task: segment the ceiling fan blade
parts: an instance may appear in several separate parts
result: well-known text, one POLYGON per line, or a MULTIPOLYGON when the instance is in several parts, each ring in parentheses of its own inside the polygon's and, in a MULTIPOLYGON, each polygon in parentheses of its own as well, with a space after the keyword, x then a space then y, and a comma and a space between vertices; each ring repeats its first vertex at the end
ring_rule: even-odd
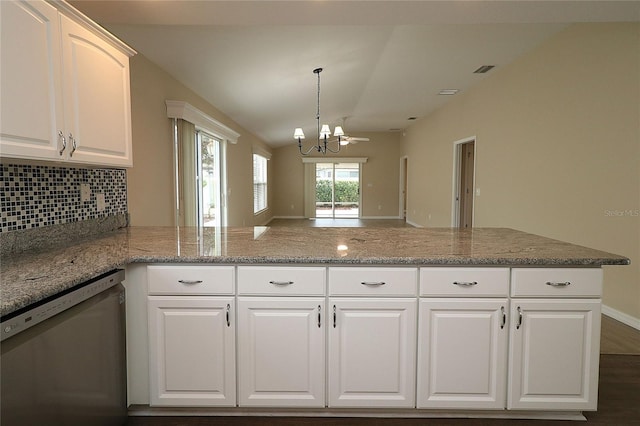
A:
POLYGON ((367 142, 371 140, 370 139, 365 137, 349 137, 348 139, 351 141, 363 141, 367 142))

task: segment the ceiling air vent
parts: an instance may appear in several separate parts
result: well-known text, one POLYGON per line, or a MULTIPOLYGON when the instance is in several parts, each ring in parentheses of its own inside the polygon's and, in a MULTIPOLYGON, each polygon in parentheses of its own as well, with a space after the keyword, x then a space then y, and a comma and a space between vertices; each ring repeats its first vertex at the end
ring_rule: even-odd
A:
POLYGON ((455 95, 458 91, 458 89, 443 89, 437 94, 442 95, 455 95))
POLYGON ((481 66, 473 72, 476 73, 485 73, 495 67, 494 65, 485 65, 481 66))

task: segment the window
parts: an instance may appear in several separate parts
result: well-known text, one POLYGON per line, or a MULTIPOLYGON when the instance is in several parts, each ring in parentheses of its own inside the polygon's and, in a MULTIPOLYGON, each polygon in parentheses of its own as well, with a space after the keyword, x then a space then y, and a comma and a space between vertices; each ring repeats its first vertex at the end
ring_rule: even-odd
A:
POLYGON ((202 131, 196 131, 197 155, 196 161, 197 173, 197 206, 198 226, 221 226, 223 213, 221 196, 222 192, 222 166, 221 149, 222 141, 207 133, 202 131))
POLYGON ((267 208, 267 158, 257 154, 253 154, 253 175, 254 197, 254 214, 261 212, 267 208))

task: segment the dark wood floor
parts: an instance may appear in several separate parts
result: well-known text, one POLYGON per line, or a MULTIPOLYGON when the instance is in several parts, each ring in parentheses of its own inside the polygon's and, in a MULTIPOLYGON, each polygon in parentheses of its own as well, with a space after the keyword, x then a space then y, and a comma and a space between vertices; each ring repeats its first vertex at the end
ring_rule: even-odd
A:
MULTIPOLYGON (((130 417, 127 426, 239 426, 244 425, 267 426, 405 426, 432 425, 491 426, 531 426, 584 424, 564 421, 469 419, 430 419, 366 418, 311 418, 289 417, 130 417)), ((602 354, 600 368, 599 407, 598 412, 585 412, 588 426, 640 426, 640 355, 612 355, 602 354)))
POLYGON ((618 321, 605 315, 602 315, 601 334, 601 354, 617 354, 640 355, 640 332, 632 327, 618 321))

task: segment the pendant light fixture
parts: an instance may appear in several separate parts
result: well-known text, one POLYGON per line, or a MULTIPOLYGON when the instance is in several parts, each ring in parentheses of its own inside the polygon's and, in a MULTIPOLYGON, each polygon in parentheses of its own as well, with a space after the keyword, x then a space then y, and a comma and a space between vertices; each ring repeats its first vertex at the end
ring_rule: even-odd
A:
POLYGON ((327 141, 331 134, 330 126, 327 124, 320 125, 320 74, 323 70, 323 68, 317 68, 312 71, 317 75, 318 82, 317 85, 317 112, 316 116, 317 126, 317 143, 313 145, 307 150, 303 150, 302 141, 305 137, 302 128, 296 128, 294 132, 294 137, 298 142, 299 151, 303 155, 308 155, 315 150, 319 153, 326 154, 327 152, 336 153, 340 152, 341 142, 341 137, 344 136, 344 132, 341 126, 336 126, 333 135, 338 140, 332 141, 327 141), (329 144, 337 141, 337 149, 332 149, 329 144))

